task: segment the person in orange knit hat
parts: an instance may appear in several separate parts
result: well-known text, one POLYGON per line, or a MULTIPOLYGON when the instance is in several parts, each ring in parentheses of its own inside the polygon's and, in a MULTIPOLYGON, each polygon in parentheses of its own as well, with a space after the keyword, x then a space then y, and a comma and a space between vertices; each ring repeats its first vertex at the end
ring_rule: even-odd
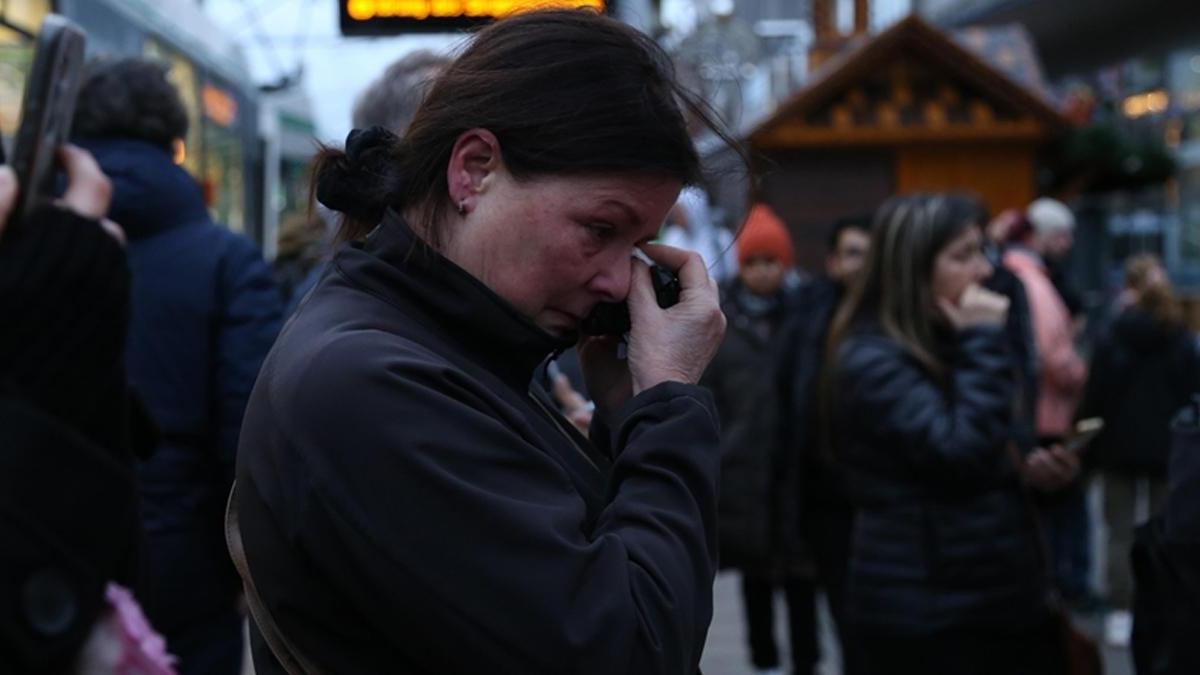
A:
POLYGON ((740 569, 750 657, 757 673, 783 672, 775 639, 772 608, 774 592, 782 587, 788 600, 792 671, 811 674, 818 660, 812 567, 804 562, 794 504, 798 503, 798 471, 777 448, 775 437, 779 407, 775 399, 773 355, 781 338, 786 311, 793 303, 784 280, 793 263, 793 242, 783 222, 766 204, 752 206, 736 243, 739 268, 737 277, 723 287, 722 308, 728 318, 725 338, 702 383, 712 390, 722 422, 722 482, 718 505, 721 567, 740 569))

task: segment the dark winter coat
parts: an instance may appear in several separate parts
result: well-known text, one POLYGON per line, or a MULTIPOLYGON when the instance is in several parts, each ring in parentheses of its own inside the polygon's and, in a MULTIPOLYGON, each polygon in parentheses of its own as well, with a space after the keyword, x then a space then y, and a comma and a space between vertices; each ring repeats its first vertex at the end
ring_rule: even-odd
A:
POLYGON ((132 283, 132 309, 127 351, 128 378, 163 432, 163 441, 150 459, 139 467, 144 525, 150 540, 150 569, 155 590, 147 605, 158 628, 169 633, 204 616, 234 606, 237 590, 236 577, 224 546, 222 527, 224 506, 232 481, 237 440, 245 405, 261 362, 278 332, 282 302, 260 251, 247 239, 211 222, 198 185, 164 150, 142 141, 127 139, 94 139, 79 141, 95 157, 115 188, 108 216, 123 227, 129 239, 128 254, 132 283))
MULTIPOLYGON (((266 362, 248 408, 238 462, 238 503, 245 551, 260 594, 282 632, 324 671, 334 673, 695 673, 711 615, 716 552, 716 485, 719 461, 717 426, 710 395, 699 387, 667 382, 640 393, 616 416, 609 442, 593 448, 530 383, 537 364, 562 346, 466 272, 423 246, 398 216, 391 212, 365 243, 342 247, 321 281, 288 324, 266 362)), ((263 675, 283 672, 254 636, 256 668, 263 675)))
POLYGON ((1171 418, 1200 386, 1200 362, 1194 336, 1184 326, 1165 326, 1143 311, 1134 308, 1125 311, 1115 319, 1110 329, 1097 342, 1083 401, 1077 414, 1078 418, 1099 417, 1105 419, 1105 427, 1087 452, 1088 461, 1107 471, 1161 477, 1166 474, 1169 445, 1169 426, 1171 418))
POLYGON ((1012 421, 1011 438, 1023 454, 1030 454, 1037 446, 1036 417, 1038 390, 1038 358, 1028 297, 1023 284, 1017 275, 1003 265, 1002 251, 994 246, 987 246, 985 252, 994 272, 984 283, 984 287, 1002 295, 1009 300, 1009 308, 1006 319, 1005 330, 1014 368, 1016 391, 1012 421))
POLYGON ((850 563, 848 613, 861 629, 889 634, 928 634, 951 628, 973 627, 999 630, 1028 627, 1045 618, 1045 589, 1035 532, 1007 445, 1013 392, 1012 367, 1002 328, 975 328, 960 333, 946 352, 952 370, 941 383, 897 342, 885 336, 878 327, 862 327, 839 348, 836 383, 835 433, 837 451, 844 457, 851 495, 857 508, 850 563))
MULTIPOLYGON (((783 424, 779 429, 782 444, 800 463, 804 486, 799 496, 807 506, 822 509, 831 508, 841 511, 849 509, 849 502, 840 470, 827 451, 821 430, 820 389, 826 358, 826 345, 829 326, 844 294, 844 286, 830 279, 814 279, 800 287, 790 299, 785 323, 779 345, 776 379, 779 395, 776 405, 783 424)), ((801 513, 807 510, 803 504, 799 508, 801 513)))
POLYGON ((766 571, 773 563, 798 564, 801 551, 797 513, 799 484, 798 463, 780 443, 779 414, 774 378, 775 360, 788 299, 785 292, 756 302, 736 279, 722 289, 722 308, 728 321, 724 341, 701 381, 712 392, 721 418, 721 482, 719 504, 720 561, 722 566, 766 571))

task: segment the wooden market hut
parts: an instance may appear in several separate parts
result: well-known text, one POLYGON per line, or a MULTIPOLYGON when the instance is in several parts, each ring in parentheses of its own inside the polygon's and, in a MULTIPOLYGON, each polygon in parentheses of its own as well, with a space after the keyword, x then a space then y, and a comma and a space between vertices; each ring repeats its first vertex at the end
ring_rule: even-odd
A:
POLYGON ((1023 207, 1035 198, 1039 149, 1067 128, 1067 121, 1034 89, 1021 84, 948 35, 912 15, 874 37, 863 36, 824 62, 808 84, 747 134, 762 180, 753 196, 771 205, 793 231, 799 264, 813 272, 821 268, 826 248, 825 239, 831 223, 840 217, 869 213, 890 195, 922 191, 970 190, 982 198, 993 213, 1009 207, 1023 207))

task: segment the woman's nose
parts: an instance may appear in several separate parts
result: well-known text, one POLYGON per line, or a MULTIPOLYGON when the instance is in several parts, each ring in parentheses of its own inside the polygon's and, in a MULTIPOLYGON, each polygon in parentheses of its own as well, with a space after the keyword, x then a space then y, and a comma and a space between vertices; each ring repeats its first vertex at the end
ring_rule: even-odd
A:
POLYGON ((614 259, 606 263, 592 278, 588 286, 589 290, 602 296, 605 302, 621 302, 625 300, 629 293, 631 281, 633 260, 630 255, 614 256, 614 259))

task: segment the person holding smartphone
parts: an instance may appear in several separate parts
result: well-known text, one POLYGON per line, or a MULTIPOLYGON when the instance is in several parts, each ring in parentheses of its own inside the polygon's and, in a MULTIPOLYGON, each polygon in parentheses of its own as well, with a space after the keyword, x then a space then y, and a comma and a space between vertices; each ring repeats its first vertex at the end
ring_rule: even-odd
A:
POLYGON ((122 229, 103 219, 112 192, 110 184, 90 154, 69 145, 56 154, 68 177, 66 190, 53 206, 35 194, 36 203, 27 217, 12 216, 19 190, 24 189, 9 166, 0 166, 0 314, 6 318, 0 329, 0 542, 0 673, 115 673, 121 675, 175 675, 163 639, 145 621, 134 595, 140 591, 142 552, 134 455, 140 454, 137 409, 130 398, 122 363, 129 308, 129 280, 122 229))
POLYGON ((1047 601, 1048 586, 1017 462, 1009 448, 1014 397, 1013 364, 1004 333, 1008 299, 981 287, 992 271, 982 251, 982 233, 972 201, 952 195, 916 195, 890 199, 877 212, 864 273, 837 312, 828 337, 831 366, 822 391, 830 425, 830 449, 842 464, 856 512, 852 536, 846 613, 855 639, 858 673, 909 673, 1046 674, 1063 672, 1058 628, 1047 601))
POLYGON ((715 568, 718 429, 711 396, 696 384, 724 334, 717 289, 697 254, 651 244, 682 186, 699 180, 700 163, 682 106, 717 127, 675 79, 668 56, 650 38, 615 20, 590 11, 535 11, 485 26, 434 82, 402 138, 379 126, 350 133, 344 150, 325 149, 317 160, 316 196, 344 216, 343 241, 327 272, 289 322, 263 365, 245 416, 229 530, 255 612, 252 643, 259 675, 282 673, 285 663, 308 662, 307 672, 695 674, 710 621, 715 568), (587 438, 561 416, 533 375, 541 361, 576 343, 598 418, 587 438), (581 324, 600 303, 628 304, 630 334, 580 337, 581 324), (637 246, 680 278, 679 303, 660 308, 648 265, 632 256, 637 246))

